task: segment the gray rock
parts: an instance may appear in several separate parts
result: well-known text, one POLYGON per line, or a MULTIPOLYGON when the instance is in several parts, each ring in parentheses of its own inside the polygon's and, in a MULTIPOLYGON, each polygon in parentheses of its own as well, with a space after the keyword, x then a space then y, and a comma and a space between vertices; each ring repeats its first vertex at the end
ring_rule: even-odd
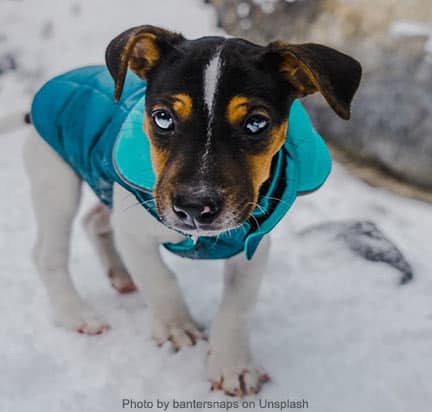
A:
POLYGON ((405 284, 413 279, 413 272, 411 266, 405 258, 399 248, 382 233, 374 223, 367 221, 339 221, 337 222, 326 222, 312 226, 300 232, 300 236, 304 236, 309 234, 318 232, 323 233, 336 240, 340 240, 352 251, 370 261, 385 263, 398 270, 402 275, 400 279, 400 284, 405 284))

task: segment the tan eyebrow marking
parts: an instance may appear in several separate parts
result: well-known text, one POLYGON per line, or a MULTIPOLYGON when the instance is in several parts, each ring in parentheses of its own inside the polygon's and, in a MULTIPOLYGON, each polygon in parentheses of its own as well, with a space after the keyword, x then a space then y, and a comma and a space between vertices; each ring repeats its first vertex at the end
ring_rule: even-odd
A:
POLYGON ((230 101, 227 107, 226 114, 227 119, 230 124, 234 125, 240 122, 246 115, 248 111, 249 99, 243 96, 234 96, 230 101))
POLYGON ((187 94, 183 93, 179 93, 172 96, 173 102, 173 106, 172 104, 173 109, 179 118, 183 121, 187 120, 191 116, 192 112, 192 98, 187 94))

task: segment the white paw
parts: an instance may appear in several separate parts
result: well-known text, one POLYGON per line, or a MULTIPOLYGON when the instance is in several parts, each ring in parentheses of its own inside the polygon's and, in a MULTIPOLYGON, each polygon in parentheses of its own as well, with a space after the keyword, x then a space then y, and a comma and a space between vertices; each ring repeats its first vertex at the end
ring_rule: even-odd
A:
POLYGON ((136 287, 132 279, 127 271, 123 269, 109 269, 107 275, 113 288, 117 290, 119 293, 123 294, 130 293, 136 291, 136 287))
POLYGON ((179 351, 182 348, 189 346, 193 346, 201 339, 205 340, 207 339, 205 335, 191 318, 184 320, 179 319, 171 322, 166 322, 156 319, 154 320, 153 329, 153 337, 160 347, 166 342, 169 341, 175 351, 179 351))
POLYGON ((91 309, 84 305, 84 307, 72 309, 70 308, 64 308, 54 311, 54 322, 55 324, 77 332, 82 334, 91 335, 98 335, 110 330, 110 325, 102 319, 91 309))
POLYGON ((226 395, 240 397, 257 394, 260 390, 262 385, 270 380, 269 375, 263 370, 257 367, 251 362, 245 362, 244 364, 234 361, 230 364, 223 365, 220 361, 220 357, 209 352, 209 378, 211 382, 211 391, 219 390, 223 391, 226 395))

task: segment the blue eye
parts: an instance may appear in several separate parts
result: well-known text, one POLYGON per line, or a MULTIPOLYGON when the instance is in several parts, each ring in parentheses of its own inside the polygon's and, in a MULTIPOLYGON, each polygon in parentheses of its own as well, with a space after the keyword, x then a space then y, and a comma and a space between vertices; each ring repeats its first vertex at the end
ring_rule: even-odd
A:
POLYGON ((164 110, 157 110, 152 113, 152 118, 154 122, 158 128, 164 131, 168 131, 173 129, 174 125, 174 121, 172 117, 168 111, 164 110))
POLYGON ((253 135, 257 134, 265 130, 267 127, 269 123, 269 119, 261 115, 251 115, 247 120, 244 127, 245 127, 246 132, 253 135))

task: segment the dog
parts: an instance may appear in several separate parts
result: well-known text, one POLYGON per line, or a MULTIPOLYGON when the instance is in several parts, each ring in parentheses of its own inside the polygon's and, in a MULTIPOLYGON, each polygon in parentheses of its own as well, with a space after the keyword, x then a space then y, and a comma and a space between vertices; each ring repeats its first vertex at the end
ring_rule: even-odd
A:
POLYGON ((86 181, 101 200, 84 218, 84 226, 94 244, 111 283, 121 294, 139 289, 145 296, 153 315, 153 336, 160 345, 169 341, 176 351, 206 337, 192 317, 183 299, 175 277, 158 254, 160 243, 176 254, 190 258, 225 259, 223 298, 209 337, 208 374, 213 389, 237 396, 256 394, 269 375, 255 365, 249 346, 248 320, 256 302, 269 251, 269 232, 285 214, 298 194, 305 194, 320 187, 330 172, 330 157, 323 141, 310 124, 309 119, 297 99, 319 91, 337 115, 349 120, 351 102, 360 82, 361 66, 356 60, 331 48, 312 43, 295 45, 277 40, 263 47, 238 38, 208 37, 190 40, 177 33, 147 25, 127 30, 112 40, 106 51, 106 65, 76 69, 48 82, 35 96, 30 117, 36 129, 23 146, 24 159, 31 185, 31 196, 37 224, 37 238, 32 256, 46 288, 56 323, 84 334, 99 334, 109 329, 109 325, 80 298, 71 280, 68 267, 71 227, 79 205, 82 180, 86 181), (140 205, 124 210, 124 198, 133 195, 140 205))

